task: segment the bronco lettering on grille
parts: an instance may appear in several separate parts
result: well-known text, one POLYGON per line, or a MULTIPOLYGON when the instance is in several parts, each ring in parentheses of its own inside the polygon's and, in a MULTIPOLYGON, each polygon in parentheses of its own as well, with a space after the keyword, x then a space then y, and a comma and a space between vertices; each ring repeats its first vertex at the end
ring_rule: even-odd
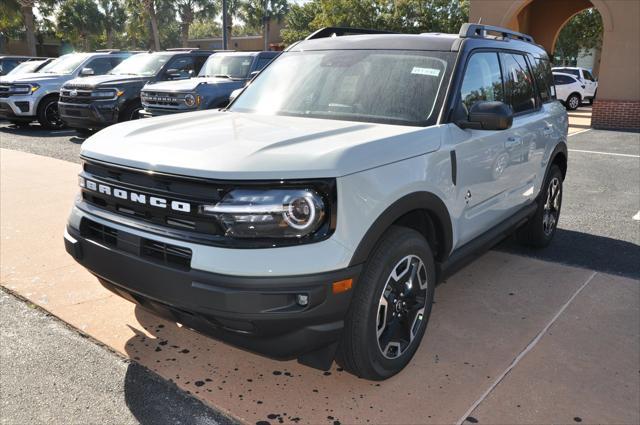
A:
POLYGON ((82 188, 105 195, 144 205, 148 205, 159 208, 169 208, 172 210, 185 213, 191 212, 191 204, 187 202, 171 200, 142 193, 130 191, 114 187, 101 183, 90 180, 80 176, 79 179, 79 184, 82 188))

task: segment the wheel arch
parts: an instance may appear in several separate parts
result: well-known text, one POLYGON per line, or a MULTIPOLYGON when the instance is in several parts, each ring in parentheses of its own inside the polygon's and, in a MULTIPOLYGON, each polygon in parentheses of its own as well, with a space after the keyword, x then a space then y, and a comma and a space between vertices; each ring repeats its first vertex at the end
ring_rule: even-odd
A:
POLYGON ((550 170, 552 165, 558 165, 562 173, 563 180, 565 179, 567 171, 568 163, 568 151, 566 143, 567 142, 561 141, 556 146, 550 156, 549 164, 545 173, 545 181, 548 174, 550 170))
POLYGON ((433 251, 437 262, 445 261, 451 251, 453 238, 451 219, 446 206, 442 200, 434 194, 429 192, 414 192, 399 199, 385 210, 371 225, 358 245, 349 265, 354 265, 364 263, 378 244, 385 231, 393 225, 399 225, 416 230, 425 236, 433 251))
POLYGON ((38 100, 35 106, 35 110, 36 114, 37 114, 41 107, 41 105, 43 105, 45 101, 51 98, 57 98, 61 97, 59 92, 50 92, 45 95, 38 99, 38 100))

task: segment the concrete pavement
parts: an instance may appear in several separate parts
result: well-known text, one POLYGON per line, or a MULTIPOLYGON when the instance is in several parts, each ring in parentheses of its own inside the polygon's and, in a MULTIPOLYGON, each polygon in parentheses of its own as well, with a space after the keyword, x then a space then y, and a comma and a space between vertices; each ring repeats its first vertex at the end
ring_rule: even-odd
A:
POLYGON ((84 332, 176 384, 207 403, 247 423, 336 423, 451 423, 464 420, 486 423, 599 422, 640 423, 639 324, 640 297, 637 280, 493 250, 457 274, 436 290, 436 303, 426 337, 411 365, 400 375, 382 383, 365 382, 335 368, 328 374, 303 367, 294 362, 275 362, 228 346, 158 318, 104 290, 93 277, 73 262, 62 247, 62 231, 75 192, 79 167, 75 164, 13 151, 1 150, 1 224, 0 277, 1 284, 22 295, 84 332))

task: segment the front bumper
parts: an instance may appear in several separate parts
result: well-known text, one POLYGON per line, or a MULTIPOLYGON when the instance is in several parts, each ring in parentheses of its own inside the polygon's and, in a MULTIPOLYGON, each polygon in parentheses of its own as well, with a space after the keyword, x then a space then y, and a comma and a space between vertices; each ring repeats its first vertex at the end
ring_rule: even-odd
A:
POLYGON ((141 237, 118 230, 116 242, 112 241, 110 246, 69 225, 65 234, 65 245, 67 252, 99 278, 102 284, 112 291, 166 318, 240 347, 277 359, 298 358, 302 363, 323 369, 330 366, 343 326, 343 321, 349 306, 352 291, 336 294, 332 293, 332 282, 352 278, 356 284, 361 265, 337 271, 299 276, 273 277, 233 276, 195 270, 190 268, 180 269, 148 259, 140 255, 141 237), (303 307, 297 303, 297 295, 307 295, 309 304, 303 307))
POLYGON ((61 102, 58 103, 60 117, 69 127, 76 128, 96 129, 103 128, 118 122, 119 112, 119 105, 118 100, 107 101, 101 100, 86 104, 67 103, 61 102))
POLYGON ((20 96, 14 95, 6 98, 0 98, 0 118, 15 120, 26 120, 30 121, 36 118, 36 106, 37 102, 33 95, 20 96))

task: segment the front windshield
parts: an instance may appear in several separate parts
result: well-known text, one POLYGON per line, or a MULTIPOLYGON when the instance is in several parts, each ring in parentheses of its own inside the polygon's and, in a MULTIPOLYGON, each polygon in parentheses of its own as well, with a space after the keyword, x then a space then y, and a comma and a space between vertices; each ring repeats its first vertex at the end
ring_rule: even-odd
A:
POLYGON ((167 54, 147 53, 141 53, 130 57, 123 61, 108 73, 112 75, 131 75, 146 76, 148 77, 156 75, 165 64, 171 59, 172 55, 167 54))
POLYGON ((199 74, 200 77, 206 77, 221 76, 231 78, 236 78, 243 79, 247 77, 251 68, 252 57, 250 56, 226 55, 222 54, 213 54, 206 62, 199 74))
POLYGON ((41 72, 45 73, 64 74, 70 74, 74 72, 85 60, 88 56, 85 54, 68 54, 62 56, 48 65, 43 68, 41 72))
POLYGON ((21 63, 17 66, 6 75, 15 75, 25 73, 30 73, 35 71, 35 69, 44 61, 29 61, 21 63))
POLYGON ((449 52, 384 50, 329 50, 322 51, 287 52, 283 54, 261 73, 259 77, 242 93, 232 105, 230 110, 263 114, 296 116, 407 125, 427 125, 437 114, 434 110, 443 80, 455 58, 454 54, 449 52))

